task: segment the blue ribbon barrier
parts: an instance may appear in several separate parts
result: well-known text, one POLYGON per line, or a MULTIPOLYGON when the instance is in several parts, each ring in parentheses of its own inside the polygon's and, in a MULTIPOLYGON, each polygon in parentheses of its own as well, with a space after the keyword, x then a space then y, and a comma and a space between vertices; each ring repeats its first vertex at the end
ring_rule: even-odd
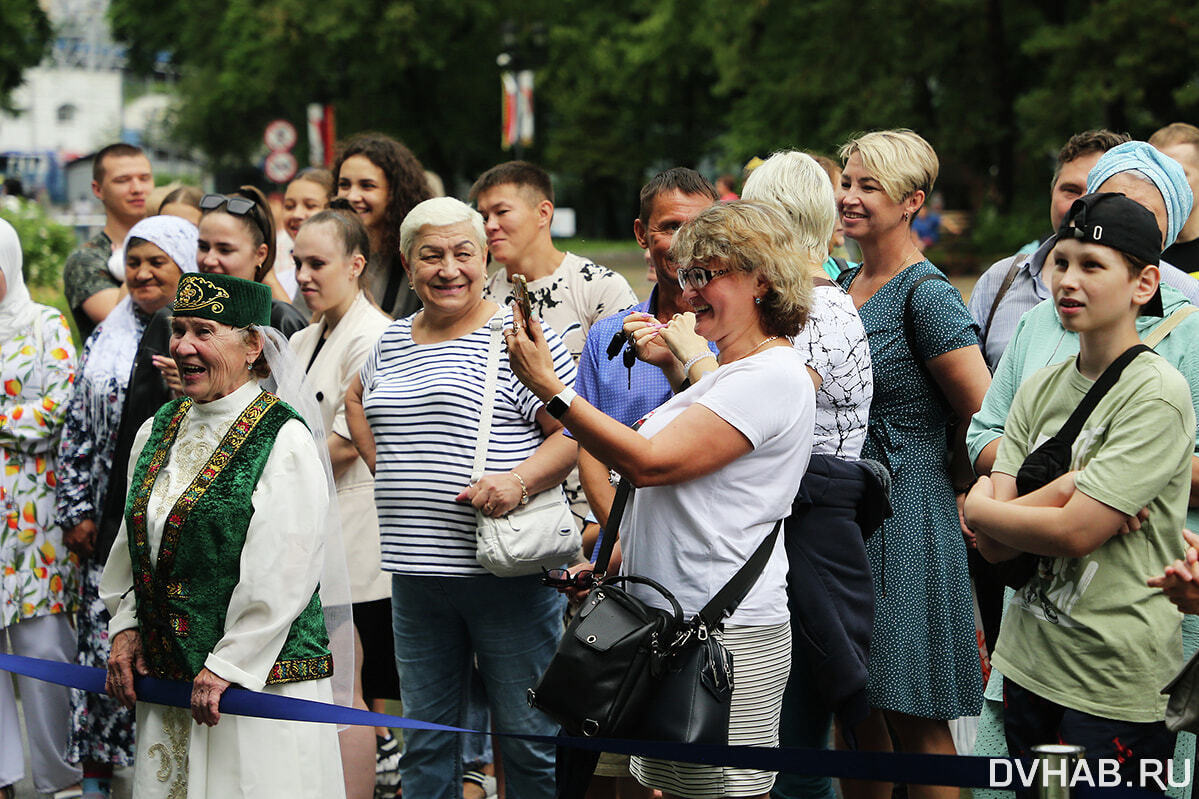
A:
MULTIPOLYGON (((992 787, 995 764, 1003 764, 1002 774, 1016 774, 1016 760, 973 756, 821 750, 806 748, 776 748, 540 735, 478 731, 313 701, 268 694, 231 686, 223 693, 219 706, 221 713, 282 720, 494 735, 553 744, 557 746, 719 766, 757 769, 837 778, 962 787, 992 787)), ((0 653, 0 670, 94 693, 104 693, 105 669, 0 653)), ((136 676, 134 689, 140 701, 185 708, 190 707, 191 683, 136 676)), ((1161 795, 1129 787, 1079 788, 1075 789, 1110 799, 1123 795, 1137 798, 1161 795)))

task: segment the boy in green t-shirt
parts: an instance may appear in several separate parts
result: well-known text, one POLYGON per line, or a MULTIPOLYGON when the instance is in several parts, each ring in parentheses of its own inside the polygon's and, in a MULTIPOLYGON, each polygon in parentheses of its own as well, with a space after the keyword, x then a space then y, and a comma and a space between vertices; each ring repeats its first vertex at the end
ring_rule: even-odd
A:
POLYGON ((1153 352, 1137 354, 1089 416, 1072 446, 1070 473, 1017 499, 1016 476, 1026 456, 1061 428, 1097 378, 1126 350, 1141 343, 1134 324, 1141 307, 1158 300, 1160 232, 1151 212, 1120 194, 1092 194, 1076 201, 1058 233, 1059 240, 1050 257, 1052 294, 1063 327, 1079 333, 1079 356, 1037 371, 1017 391, 991 477, 981 478, 966 500, 965 515, 983 557, 996 563, 1026 552, 1041 556, 1036 574, 1016 593, 1002 627, 992 661, 1005 674, 1005 731, 1012 756, 1028 757, 1035 745, 1061 742, 1086 746, 1087 757, 1119 759, 1123 779, 1142 784, 1141 761, 1166 761, 1174 751, 1175 735, 1164 726, 1165 698, 1158 693, 1181 665, 1180 615, 1163 594, 1147 586, 1144 579, 1177 557, 1188 498, 1195 422, 1189 386, 1180 373, 1153 352))

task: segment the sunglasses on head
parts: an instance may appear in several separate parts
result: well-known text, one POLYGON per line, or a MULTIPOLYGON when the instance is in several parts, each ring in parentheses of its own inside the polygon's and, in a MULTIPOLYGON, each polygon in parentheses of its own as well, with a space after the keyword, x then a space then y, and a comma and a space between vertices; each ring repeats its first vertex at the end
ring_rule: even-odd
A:
POLYGON ((695 290, 699 290, 705 287, 712 279, 731 273, 730 269, 711 270, 701 267, 691 267, 684 269, 678 269, 677 277, 680 288, 684 289, 689 286, 695 290))
POLYGON ((266 239, 268 234, 259 214, 254 212, 258 205, 250 198, 212 193, 206 194, 201 198, 199 208, 204 212, 213 211, 219 209, 223 206, 228 213, 235 216, 251 218, 266 239))

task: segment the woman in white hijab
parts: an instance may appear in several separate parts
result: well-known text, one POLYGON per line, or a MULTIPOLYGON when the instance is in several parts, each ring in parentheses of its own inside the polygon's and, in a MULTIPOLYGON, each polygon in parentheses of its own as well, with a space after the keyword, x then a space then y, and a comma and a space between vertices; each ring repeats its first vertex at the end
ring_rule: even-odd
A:
MULTIPOLYGON (((67 322, 57 310, 33 302, 23 280, 21 246, 13 226, 0 219, 0 443, 5 467, 0 473, 0 500, 6 519, 0 526, 0 651, 61 661, 75 659, 75 638, 70 621, 76 602, 77 569, 75 559, 63 548, 62 533, 55 520, 56 449, 75 369, 75 352, 67 322)), ((20 678, 34 788, 40 793, 52 793, 78 782, 80 773, 65 760, 69 713, 68 689, 30 678, 20 678)), ((0 749, 0 797, 12 797, 12 785, 24 778, 24 765, 12 677, 0 675, 0 741, 6 742, 0 749)))
MULTIPOLYGON (((78 662, 83 665, 105 667, 108 659, 107 612, 97 593, 103 566, 115 535, 103 534, 98 525, 110 482, 123 403, 139 342, 149 317, 173 300, 181 274, 196 271, 197 228, 179 217, 159 215, 141 220, 129 231, 124 250, 128 296, 120 302, 86 342, 67 412, 59 454, 59 478, 57 488, 57 516, 64 533, 64 542, 80 559, 80 608, 77 617, 78 662)), ((133 764, 133 723, 131 714, 105 695, 72 692, 72 728, 69 758, 84 765, 84 799, 106 798, 113 767, 133 764)))

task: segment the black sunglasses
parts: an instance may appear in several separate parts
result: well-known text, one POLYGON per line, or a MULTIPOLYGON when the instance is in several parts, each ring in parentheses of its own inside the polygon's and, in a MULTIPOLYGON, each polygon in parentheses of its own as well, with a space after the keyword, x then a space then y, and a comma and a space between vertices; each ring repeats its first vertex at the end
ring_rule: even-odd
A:
POLYGON ((591 570, 581 571, 572 575, 568 569, 561 568, 549 569, 542 568, 541 584, 550 587, 564 589, 589 590, 595 587, 598 582, 591 570))
POLYGON ((206 194, 201 198, 199 206, 202 212, 214 211, 224 206, 226 211, 231 215, 251 218, 262 234, 265 240, 269 238, 269 234, 261 217, 261 211, 256 212, 258 205, 251 199, 239 196, 228 196, 221 194, 206 194))

